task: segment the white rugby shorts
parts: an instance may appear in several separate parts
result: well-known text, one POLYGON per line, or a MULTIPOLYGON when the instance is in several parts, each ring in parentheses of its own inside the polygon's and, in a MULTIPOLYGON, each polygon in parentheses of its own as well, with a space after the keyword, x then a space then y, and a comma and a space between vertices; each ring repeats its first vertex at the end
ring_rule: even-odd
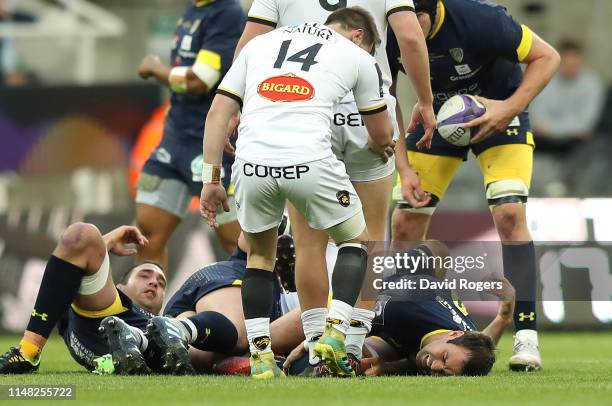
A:
POLYGON ((235 200, 238 220, 243 230, 250 233, 259 233, 277 226, 281 220, 287 199, 298 209, 313 229, 326 230, 343 222, 360 213, 362 209, 360 200, 346 172, 344 165, 333 155, 327 158, 299 165, 279 168, 253 164, 237 157, 232 168, 232 181, 235 186, 235 200))
MULTIPOLYGON (((395 170, 395 157, 390 158, 385 164, 379 155, 371 151, 368 144, 368 133, 359 113, 355 102, 339 103, 334 109, 334 115, 332 129, 332 149, 337 158, 344 162, 349 179, 354 182, 365 182, 378 180, 392 175, 395 170)), ((389 95, 385 95, 385 101, 387 105, 387 111, 390 115, 394 130, 394 141, 400 136, 395 112, 396 102, 395 98, 389 95)))

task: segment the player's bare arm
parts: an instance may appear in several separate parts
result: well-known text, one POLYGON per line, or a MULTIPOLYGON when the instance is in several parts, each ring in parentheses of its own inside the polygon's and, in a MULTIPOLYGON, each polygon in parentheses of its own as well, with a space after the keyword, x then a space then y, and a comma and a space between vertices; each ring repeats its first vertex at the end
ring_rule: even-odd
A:
POLYGON ((157 82, 164 86, 168 87, 175 92, 182 93, 192 96, 199 96, 209 93, 209 88, 194 71, 194 67, 178 67, 172 68, 164 64, 158 56, 150 55, 144 58, 138 70, 139 76, 143 79, 154 77, 157 82))
POLYGON ((217 208, 222 206, 227 213, 229 210, 226 191, 220 183, 220 172, 223 152, 225 144, 227 127, 232 116, 238 112, 240 106, 235 100, 223 95, 217 95, 214 100, 206 121, 203 151, 205 159, 202 176, 204 185, 202 191, 200 209, 202 215, 211 227, 218 227, 216 220, 216 216, 217 208))
POLYGON ((560 63, 560 56, 554 48, 533 32, 533 43, 530 51, 527 56, 522 62, 527 64, 522 84, 511 97, 503 101, 492 100, 480 97, 476 97, 487 108, 487 112, 481 117, 467 124, 466 128, 481 126, 479 131, 470 142, 475 143, 482 141, 491 135, 502 131, 506 129, 514 117, 521 113, 545 87, 556 73, 560 63))
POLYGON ((494 278, 489 278, 489 280, 502 282, 503 289, 489 291, 499 298, 498 312, 496 316, 486 328, 482 332, 492 338, 494 342, 497 345, 506 327, 512 323, 515 304, 516 293, 514 288, 510 282, 505 277, 496 275, 494 278))
POLYGON ((275 25, 267 24, 251 21, 249 20, 246 25, 243 33, 237 45, 234 56, 234 60, 235 60, 244 46, 252 39, 260 35, 267 33, 271 31, 275 28, 275 25))
MULTIPOLYGON (((418 102, 412 113, 410 126, 416 126, 416 123, 422 123, 425 129, 425 134, 417 144, 418 148, 430 148, 434 130, 436 125, 433 104, 433 98, 430 80, 430 73, 428 53, 424 35, 415 14, 409 10, 390 14, 389 22, 396 35, 401 52, 402 62, 418 96, 418 102)), ((399 171, 406 162, 402 161, 395 164, 399 171)))

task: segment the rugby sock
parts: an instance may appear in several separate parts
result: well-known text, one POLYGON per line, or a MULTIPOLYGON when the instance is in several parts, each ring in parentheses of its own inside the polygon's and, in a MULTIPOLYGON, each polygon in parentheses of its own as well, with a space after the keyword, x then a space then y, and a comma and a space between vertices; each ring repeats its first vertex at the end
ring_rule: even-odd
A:
POLYGON ((328 316, 326 321, 333 328, 345 335, 346 335, 348 329, 349 323, 353 310, 352 306, 340 300, 334 299, 331 304, 328 316))
POLYGON ((314 345, 320 337, 324 333, 326 324, 327 308, 317 308, 311 309, 302 312, 301 317, 304 332, 307 342, 309 357, 309 362, 311 365, 315 365, 320 362, 320 358, 314 355, 314 345))
POLYGON ((270 319, 268 318, 254 318, 245 320, 245 324, 247 332, 247 337, 249 344, 250 353, 253 354, 271 351, 270 328, 269 329, 270 319))
POLYGON ((198 349, 203 351, 226 352, 230 352, 235 346, 237 341, 238 335, 236 328, 230 320, 222 314, 214 311, 206 311, 187 318, 178 320, 185 328, 189 330, 187 334, 189 344, 198 349))
POLYGON ((506 244, 502 246, 504 270, 505 275, 510 282, 515 287, 517 298, 514 313, 514 319, 515 331, 526 330, 537 330, 536 315, 536 272, 535 249, 532 241, 525 244, 516 245, 506 244))
POLYGON ((247 268, 242 283, 241 291, 242 297, 242 302, 248 341, 251 354, 262 352, 270 351, 271 345, 269 326, 269 317, 273 303, 273 293, 275 277, 273 272, 260 269, 251 268, 247 268))
POLYGON ((345 342, 346 351, 354 355, 358 359, 362 359, 362 348, 367 334, 371 331, 372 325, 372 321, 376 315, 373 311, 359 308, 354 308, 353 313, 350 320, 345 342))
POLYGON ((20 343, 20 351, 25 358, 32 362, 37 362, 43 347, 52 330, 62 315, 66 312, 76 296, 84 274, 84 270, 62 259, 52 255, 47 263, 34 307, 25 333, 20 343))
MULTIPOLYGON (((347 304, 351 307, 355 304, 360 293, 365 275, 367 263, 367 254, 361 244, 342 244, 339 249, 337 260, 334 269, 332 279, 332 289, 334 298, 347 304)), ((350 313, 347 320, 350 319, 350 313)))

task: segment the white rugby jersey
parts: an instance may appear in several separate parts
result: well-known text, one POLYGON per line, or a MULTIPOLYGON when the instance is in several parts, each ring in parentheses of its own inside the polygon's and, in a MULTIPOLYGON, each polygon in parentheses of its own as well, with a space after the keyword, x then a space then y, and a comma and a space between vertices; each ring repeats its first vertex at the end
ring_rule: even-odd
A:
POLYGON ((291 166, 331 157, 331 126, 334 106, 352 89, 357 107, 362 114, 373 114, 386 110, 380 69, 371 55, 332 29, 317 23, 306 23, 299 25, 281 28, 255 38, 246 45, 219 86, 217 92, 243 103, 243 107, 236 152, 237 158, 256 164, 275 167, 291 166))
POLYGON ((295 25, 310 21, 324 23, 331 13, 341 8, 356 6, 362 7, 373 16, 382 42, 376 50, 375 58, 382 70, 385 91, 387 92, 392 83, 392 79, 387 58, 386 48, 388 16, 399 11, 414 11, 413 0, 254 0, 248 14, 248 20, 274 27, 295 25))

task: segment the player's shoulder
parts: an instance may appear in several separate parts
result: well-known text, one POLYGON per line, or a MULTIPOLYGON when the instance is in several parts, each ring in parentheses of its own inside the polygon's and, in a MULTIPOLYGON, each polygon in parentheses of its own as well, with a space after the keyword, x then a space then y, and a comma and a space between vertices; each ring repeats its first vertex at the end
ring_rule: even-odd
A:
POLYGON ((448 14, 465 28, 469 30, 476 30, 480 29, 489 30, 492 28, 486 24, 509 15, 507 10, 504 6, 485 0, 444 0, 444 6, 448 14))

